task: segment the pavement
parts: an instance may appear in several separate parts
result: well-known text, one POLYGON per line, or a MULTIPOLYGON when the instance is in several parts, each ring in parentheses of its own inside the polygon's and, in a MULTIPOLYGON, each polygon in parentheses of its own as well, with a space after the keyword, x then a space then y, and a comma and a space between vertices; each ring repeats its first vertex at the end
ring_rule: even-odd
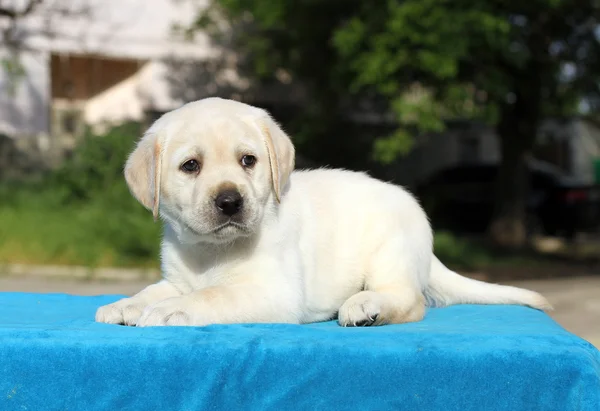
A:
POLYGON ((600 349, 600 276, 585 276, 537 280, 505 282, 506 284, 531 289, 541 293, 548 299, 555 309, 548 313, 552 318, 567 330, 587 340, 600 349))
MULTIPOLYGON (((580 277, 504 282, 506 284, 532 289, 545 295, 554 307, 554 311, 548 313, 552 318, 569 331, 585 339, 600 349, 600 276, 578 276, 580 277)), ((87 278, 67 279, 62 277, 38 275, 34 276, 21 273, 9 275, 0 276, 0 292, 7 291, 46 293, 65 293, 79 295, 117 294, 132 295, 153 282, 150 278, 136 278, 124 276, 119 280, 114 277, 110 279, 91 279, 87 278)))

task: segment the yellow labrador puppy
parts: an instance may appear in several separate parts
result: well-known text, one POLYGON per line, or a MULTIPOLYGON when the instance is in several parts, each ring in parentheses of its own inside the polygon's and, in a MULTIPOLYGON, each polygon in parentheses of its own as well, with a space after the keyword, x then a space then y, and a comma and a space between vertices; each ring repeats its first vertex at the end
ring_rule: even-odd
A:
POLYGON ((166 223, 161 253, 163 280, 146 288, 137 294, 98 309, 96 316, 98 322, 143 326, 196 325, 255 322, 308 323, 337 318, 342 326, 366 326, 419 321, 423 318, 426 305, 439 306, 461 303, 525 305, 539 309, 551 308, 545 298, 533 291, 481 282, 463 277, 445 267, 432 253, 432 232, 428 219, 416 200, 403 188, 371 178, 363 173, 324 169, 294 172, 294 148, 290 139, 265 111, 239 102, 217 98, 207 98, 184 106, 163 116, 153 124, 132 153, 125 166, 125 178, 134 197, 166 223))

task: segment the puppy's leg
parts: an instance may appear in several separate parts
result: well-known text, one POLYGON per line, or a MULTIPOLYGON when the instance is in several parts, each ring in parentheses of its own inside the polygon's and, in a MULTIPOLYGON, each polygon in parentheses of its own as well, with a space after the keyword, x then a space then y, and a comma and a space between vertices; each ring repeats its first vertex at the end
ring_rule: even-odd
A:
POLYGON ((96 322, 130 325, 135 325, 146 307, 159 301, 179 295, 181 294, 173 285, 165 280, 163 280, 147 287, 132 297, 122 299, 114 303, 103 306, 97 310, 95 318, 96 322))
POLYGON ((354 295, 347 300, 338 311, 338 323, 343 326, 365 326, 422 321, 425 311, 425 300, 420 286, 426 279, 430 264, 431 252, 427 248, 419 250, 418 243, 407 243, 400 238, 388 242, 374 255, 369 265, 369 269, 365 277, 365 290, 354 295))
POLYGON ((299 302, 299 293, 293 291, 289 285, 273 283, 268 277, 249 281, 233 282, 227 285, 210 287, 177 297, 170 298, 148 307, 144 311, 136 326, 155 326, 178 325, 201 326, 212 324, 250 323, 298 323, 300 317, 299 302))
POLYGON ((423 320, 425 309, 425 302, 423 296, 419 295, 409 288, 403 289, 395 287, 374 290, 362 291, 349 298, 342 306, 339 311, 338 318, 339 324, 343 326, 365 326, 412 322, 423 320))

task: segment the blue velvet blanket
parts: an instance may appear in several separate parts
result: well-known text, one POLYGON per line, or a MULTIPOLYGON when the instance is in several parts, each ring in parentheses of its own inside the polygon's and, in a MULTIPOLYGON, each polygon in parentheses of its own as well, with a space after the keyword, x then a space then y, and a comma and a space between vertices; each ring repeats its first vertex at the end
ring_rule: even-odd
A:
POLYGON ((458 306, 429 310, 424 321, 411 324, 366 328, 342 328, 333 322, 305 325, 220 325, 201 327, 136 328, 94 323, 96 307, 118 300, 119 296, 82 297, 57 294, 0 293, 0 410, 438 410, 519 410, 600 411, 600 353, 585 341, 567 332, 541 311, 516 306, 458 306))

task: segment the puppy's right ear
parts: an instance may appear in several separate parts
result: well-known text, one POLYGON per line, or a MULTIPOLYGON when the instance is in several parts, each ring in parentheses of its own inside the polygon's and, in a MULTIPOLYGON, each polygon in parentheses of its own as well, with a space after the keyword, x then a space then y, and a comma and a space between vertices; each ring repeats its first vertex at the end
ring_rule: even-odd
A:
POLYGON ((124 171, 126 182, 132 194, 143 206, 152 211, 155 221, 158 217, 160 194, 161 166, 162 152, 163 148, 156 133, 152 132, 148 132, 141 139, 134 150, 130 155, 126 163, 124 171))

